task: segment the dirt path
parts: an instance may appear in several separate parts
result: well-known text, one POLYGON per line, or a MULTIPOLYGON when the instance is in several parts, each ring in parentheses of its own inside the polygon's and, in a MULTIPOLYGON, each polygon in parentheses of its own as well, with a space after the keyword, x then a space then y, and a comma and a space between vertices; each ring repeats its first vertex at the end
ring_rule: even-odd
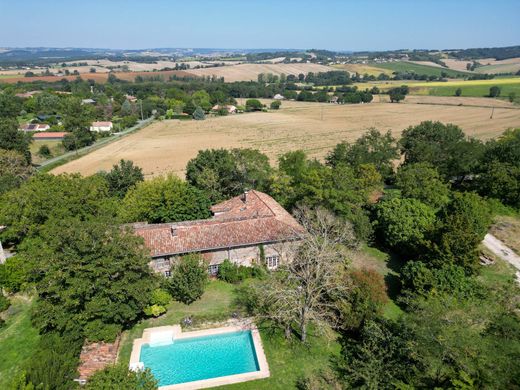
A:
POLYGON ((519 256, 501 241, 491 234, 487 233, 482 243, 492 252, 497 256, 503 260, 509 263, 517 269, 516 276, 516 280, 520 286, 520 256, 519 256))

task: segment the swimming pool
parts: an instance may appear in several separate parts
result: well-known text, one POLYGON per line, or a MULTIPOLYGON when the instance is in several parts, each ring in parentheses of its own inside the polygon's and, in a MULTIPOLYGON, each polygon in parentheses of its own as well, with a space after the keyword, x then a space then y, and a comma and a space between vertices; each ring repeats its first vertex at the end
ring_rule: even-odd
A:
POLYGON ((223 334, 175 340, 171 344, 154 346, 145 343, 141 349, 140 360, 146 368, 150 368, 153 374, 161 386, 188 382, 250 372, 258 371, 259 367, 250 330, 223 334))
POLYGON ((154 376, 158 380, 160 389, 164 390, 188 388, 204 388, 268 377, 269 371, 261 343, 259 332, 254 326, 247 329, 242 327, 232 326, 189 332, 182 332, 180 326, 170 326, 145 329, 142 339, 134 340, 134 346, 130 363, 130 369, 138 369, 149 368, 154 376))

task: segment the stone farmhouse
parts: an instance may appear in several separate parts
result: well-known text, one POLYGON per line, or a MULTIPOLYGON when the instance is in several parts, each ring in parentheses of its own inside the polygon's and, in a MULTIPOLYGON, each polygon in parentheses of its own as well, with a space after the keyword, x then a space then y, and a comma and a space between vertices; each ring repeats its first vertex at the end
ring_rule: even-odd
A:
POLYGON ((212 275, 217 275, 220 264, 227 259, 238 265, 250 266, 263 263, 270 269, 274 269, 286 260, 290 245, 285 245, 300 239, 304 231, 303 227, 280 205, 272 198, 266 194, 258 191, 251 191, 215 205, 211 209, 213 215, 211 219, 172 223, 154 224, 138 223, 133 225, 135 234, 143 237, 146 246, 150 251, 151 259, 150 266, 157 272, 170 276, 170 269, 177 257, 190 253, 200 253, 208 264, 208 272, 212 275))

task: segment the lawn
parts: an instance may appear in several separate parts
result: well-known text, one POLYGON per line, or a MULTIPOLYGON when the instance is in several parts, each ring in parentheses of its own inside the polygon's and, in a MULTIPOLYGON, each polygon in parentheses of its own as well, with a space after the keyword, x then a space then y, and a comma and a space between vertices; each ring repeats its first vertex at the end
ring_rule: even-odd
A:
MULTIPOLYGON (((271 372, 271 377, 264 380, 248 382, 231 386, 228 388, 239 389, 281 389, 294 388, 296 381, 306 373, 328 366, 331 356, 339 352, 339 344, 334 340, 328 340, 314 334, 312 329, 309 333, 309 342, 305 345, 296 340, 287 341, 280 332, 267 328, 261 330, 262 341, 271 372)), ((175 302, 170 305, 166 314, 160 318, 144 320, 128 331, 124 332, 122 339, 119 360, 127 364, 130 356, 133 340, 142 336, 143 329, 150 327, 178 324, 187 316, 206 321, 220 321, 230 318, 235 308, 233 303, 235 286, 221 281, 212 281, 201 299, 190 305, 175 302)))
POLYGON ((38 152, 41 146, 47 145, 51 151, 52 157, 56 157, 65 153, 65 150, 63 146, 62 141, 56 140, 42 140, 40 141, 33 141, 30 145, 30 150, 32 157, 32 161, 35 163, 39 163, 46 160, 46 158, 43 158, 38 155, 38 152))
POLYGON ((217 321, 230 318, 234 308, 233 302, 235 286, 221 281, 211 281, 201 299, 195 302, 190 305, 186 305, 179 302, 172 302, 169 306, 166 314, 158 318, 153 318, 142 321, 129 330, 124 332, 122 336, 119 360, 125 363, 129 363, 133 340, 141 337, 145 328, 177 324, 179 324, 185 317, 190 316, 196 320, 217 321))
POLYGON ((16 372, 31 355, 38 342, 39 336, 37 330, 32 327, 30 318, 31 302, 29 298, 22 296, 16 296, 11 299, 12 306, 7 310, 6 326, 0 329, 0 389, 6 389, 16 372))
POLYGON ((431 66, 403 61, 397 62, 379 63, 373 65, 377 67, 390 70, 394 72, 413 72, 420 75, 436 76, 440 77, 442 73, 446 73, 450 77, 456 77, 454 78, 463 77, 470 74, 469 73, 446 68, 440 67, 431 66))

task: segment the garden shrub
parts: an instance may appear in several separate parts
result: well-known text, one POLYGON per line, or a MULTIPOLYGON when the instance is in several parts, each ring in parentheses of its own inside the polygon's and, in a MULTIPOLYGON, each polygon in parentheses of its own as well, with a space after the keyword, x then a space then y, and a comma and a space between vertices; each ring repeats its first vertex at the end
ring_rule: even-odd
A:
POLYGON ((86 338, 90 341, 96 342, 97 341, 106 341, 110 342, 115 340, 117 336, 121 331, 122 329, 121 325, 117 324, 107 324, 103 322, 99 319, 97 319, 87 323, 84 329, 84 333, 86 338))
POLYGON ((208 275, 206 267, 200 255, 196 254, 191 254, 182 257, 172 268, 170 282, 170 290, 174 299, 186 304, 190 304, 199 299, 203 294, 208 282, 208 275))
POLYGON ((252 277, 261 279, 266 276, 267 272, 264 267, 259 265, 249 266, 238 265, 233 263, 227 259, 219 266, 218 278, 226 282, 235 284, 252 277))
POLYGON ((6 297, 0 292, 0 312, 2 312, 8 309, 10 305, 10 300, 6 297))

